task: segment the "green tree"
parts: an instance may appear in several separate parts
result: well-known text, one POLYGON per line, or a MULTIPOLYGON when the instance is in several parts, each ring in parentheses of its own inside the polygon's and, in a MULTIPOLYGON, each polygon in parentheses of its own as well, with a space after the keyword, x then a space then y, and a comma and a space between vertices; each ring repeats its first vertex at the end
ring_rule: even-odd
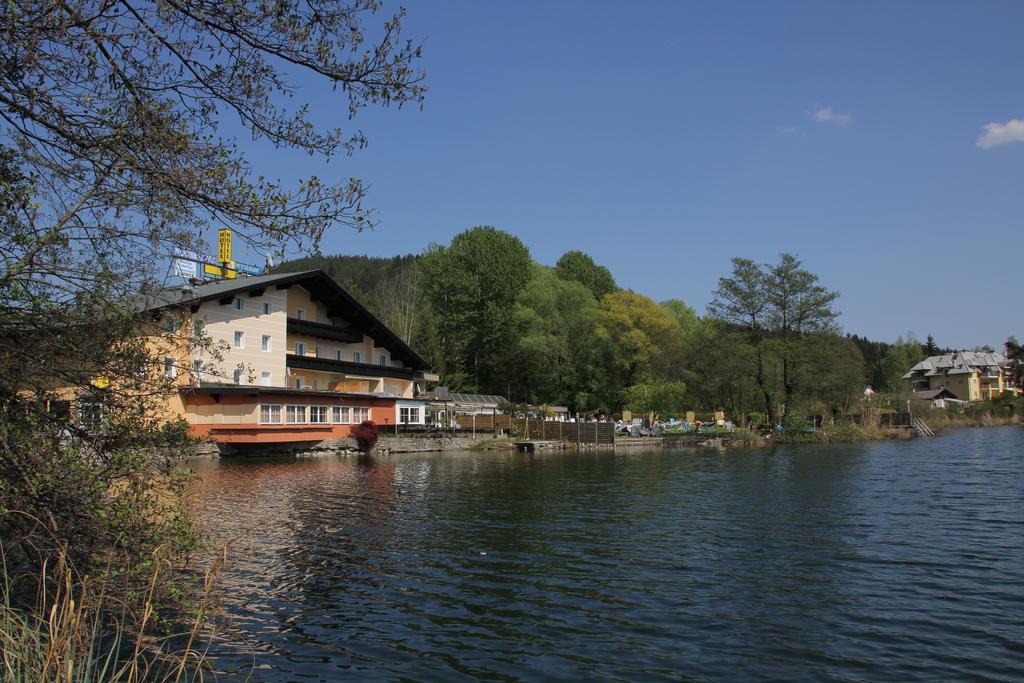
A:
POLYGON ((624 391, 644 377, 669 380, 674 378, 673 371, 677 370, 668 359, 678 358, 681 345, 681 336, 678 324, 670 312, 647 297, 628 291, 618 291, 605 296, 598 309, 596 334, 602 345, 606 375, 604 407, 614 411, 620 410, 625 400, 624 391))
POLYGON ((434 245, 423 256, 423 273, 426 297, 433 310, 440 350, 446 364, 440 368, 442 379, 455 387, 496 393, 504 390, 505 367, 500 362, 510 344, 511 324, 517 298, 531 276, 532 263, 527 248, 517 237, 489 226, 480 226, 457 234, 448 247, 434 245))
POLYGON ((566 281, 578 282, 591 291, 595 298, 599 301, 606 295, 618 289, 612 274, 606 267, 597 265, 590 256, 580 251, 568 251, 557 262, 555 268, 556 275, 566 281))
POLYGON ((518 297, 512 323, 514 333, 508 361, 503 365, 510 377, 516 377, 516 384, 523 386, 525 396, 533 403, 565 404, 574 411, 589 409, 585 402, 592 389, 592 370, 595 359, 595 327, 597 303, 590 291, 578 283, 565 281, 557 277, 551 269, 534 264, 532 278, 518 297))
POLYGON ((922 346, 912 333, 908 332, 905 337, 899 337, 893 346, 889 349, 883 362, 886 379, 885 388, 893 392, 905 392, 909 390, 908 380, 902 378, 912 367, 926 358, 925 352, 922 346))
POLYGON ((1011 386, 1019 388, 1024 388, 1024 346, 1019 343, 1015 336, 1010 336, 1005 344, 1005 349, 1006 355, 1011 364, 1007 379, 1011 386))
POLYGON ((660 305, 668 310, 676 320, 683 335, 688 338, 695 332, 700 321, 694 309, 687 305, 681 299, 670 299, 660 303, 660 305))
POLYGON ((930 334, 928 334, 926 340, 923 350, 926 357, 930 357, 932 356, 939 355, 940 351, 938 346, 935 344, 933 336, 930 334))
POLYGON ((659 417, 678 416, 686 410, 687 393, 685 385, 682 381, 668 381, 651 378, 644 378, 639 382, 627 388, 624 393, 624 408, 637 414, 645 416, 652 412, 659 417))
POLYGON ((710 315, 745 331, 755 358, 755 380, 764 400, 764 407, 771 421, 775 421, 780 397, 782 405, 781 419, 785 421, 800 389, 801 365, 807 362, 805 339, 808 334, 832 332, 837 314, 832 307, 839 294, 818 284, 817 276, 804 269, 798 258, 784 253, 777 264, 760 266, 747 259, 733 258, 733 276, 720 279, 709 309, 710 315), (778 373, 779 385, 773 383, 772 368, 778 373))

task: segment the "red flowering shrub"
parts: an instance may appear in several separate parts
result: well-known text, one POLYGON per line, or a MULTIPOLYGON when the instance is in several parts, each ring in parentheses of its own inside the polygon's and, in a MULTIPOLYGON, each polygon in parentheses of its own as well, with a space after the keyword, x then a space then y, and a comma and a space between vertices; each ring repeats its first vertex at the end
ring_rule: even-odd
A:
POLYGON ((351 436, 356 439, 359 446, 362 450, 367 451, 371 450, 376 445, 378 438, 378 432, 376 424, 373 421, 367 420, 351 428, 351 436))

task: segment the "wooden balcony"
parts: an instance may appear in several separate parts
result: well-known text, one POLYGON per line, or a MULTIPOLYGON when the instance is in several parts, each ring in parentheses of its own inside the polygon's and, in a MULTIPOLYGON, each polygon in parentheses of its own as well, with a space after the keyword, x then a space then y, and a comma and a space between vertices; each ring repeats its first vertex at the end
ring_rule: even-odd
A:
POLYGON ((347 343, 358 343, 363 341, 363 334, 354 328, 321 323, 289 317, 287 321, 287 335, 304 335, 347 343))
POLYGON ((360 363, 292 354, 287 354, 286 359, 287 368, 321 371, 363 377, 383 377, 408 380, 413 380, 415 371, 410 368, 401 368, 390 366, 360 363))

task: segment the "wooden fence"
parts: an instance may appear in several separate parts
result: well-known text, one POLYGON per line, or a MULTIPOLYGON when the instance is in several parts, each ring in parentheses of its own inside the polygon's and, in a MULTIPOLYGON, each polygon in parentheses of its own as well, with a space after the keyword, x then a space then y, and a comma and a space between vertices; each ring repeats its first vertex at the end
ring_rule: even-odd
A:
POLYGON ((545 421, 537 419, 516 418, 503 414, 492 415, 487 414, 477 415, 456 415, 455 419, 460 431, 473 431, 477 433, 500 432, 522 439, 554 440, 585 444, 614 444, 614 424, 609 422, 586 422, 576 423, 557 421, 545 421))

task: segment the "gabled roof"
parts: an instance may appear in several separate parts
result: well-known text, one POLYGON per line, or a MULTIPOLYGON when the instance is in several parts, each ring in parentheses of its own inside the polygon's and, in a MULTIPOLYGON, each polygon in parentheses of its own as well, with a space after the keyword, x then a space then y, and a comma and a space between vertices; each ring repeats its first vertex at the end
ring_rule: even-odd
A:
POLYGON ((944 388, 938 388, 940 389, 917 391, 913 393, 913 398, 921 400, 933 400, 941 398, 957 398, 956 395, 944 388))
POLYGON ((381 321, 372 314, 357 300, 321 269, 304 271, 227 279, 189 287, 161 289, 145 306, 145 310, 156 310, 160 308, 194 306, 210 300, 217 300, 260 289, 271 287, 284 289, 292 285, 301 285, 328 307, 335 317, 341 318, 374 340, 377 345, 388 350, 393 358, 401 361, 416 370, 429 370, 429 364, 381 321))
POLYGON ((902 378, 909 379, 919 372, 926 376, 962 374, 968 374, 986 367, 1003 368, 1008 362, 1006 355, 996 352, 957 351, 953 353, 930 357, 913 366, 902 378))

